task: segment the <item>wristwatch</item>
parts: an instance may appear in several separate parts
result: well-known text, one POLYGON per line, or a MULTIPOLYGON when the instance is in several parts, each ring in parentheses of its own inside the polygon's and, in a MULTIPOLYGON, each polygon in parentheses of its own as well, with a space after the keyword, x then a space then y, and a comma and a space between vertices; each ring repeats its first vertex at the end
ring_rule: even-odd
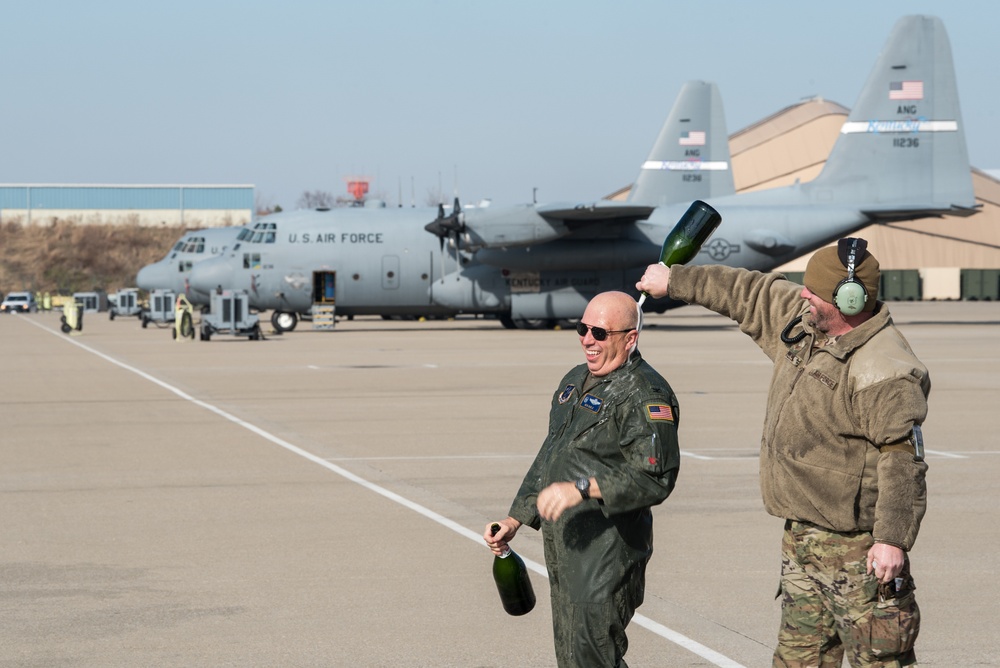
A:
POLYGON ((590 497, 590 482, 588 477, 581 477, 576 481, 575 485, 584 500, 588 500, 590 497))

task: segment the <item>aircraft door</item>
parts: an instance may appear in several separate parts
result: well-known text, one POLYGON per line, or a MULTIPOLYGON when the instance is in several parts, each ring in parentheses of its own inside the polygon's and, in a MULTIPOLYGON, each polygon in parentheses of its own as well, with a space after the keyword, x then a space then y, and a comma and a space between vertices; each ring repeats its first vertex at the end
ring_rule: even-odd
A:
POLYGON ((314 301, 319 303, 332 304, 336 303, 336 272, 318 271, 314 273, 314 282, 313 287, 314 301))
POLYGON ((400 261, 398 256, 393 256, 383 256, 382 261, 382 288, 388 290, 394 290, 398 289, 400 285, 399 278, 400 261))

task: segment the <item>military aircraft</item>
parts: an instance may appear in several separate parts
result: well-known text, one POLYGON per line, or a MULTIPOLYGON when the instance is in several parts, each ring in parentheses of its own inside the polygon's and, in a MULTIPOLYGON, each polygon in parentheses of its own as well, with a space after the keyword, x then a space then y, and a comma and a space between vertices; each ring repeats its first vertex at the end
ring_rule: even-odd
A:
POLYGON ((178 294, 189 294, 190 290, 189 280, 192 268, 197 262, 220 255, 243 235, 248 234, 247 229, 241 226, 233 227, 210 228, 186 232, 173 246, 166 256, 157 262, 141 268, 136 277, 136 285, 143 290, 150 291, 157 289, 170 290, 178 294))
MULTIPOLYGON (((313 304, 333 303, 338 315, 447 316, 473 312, 496 312, 506 325, 514 325, 506 312, 490 306, 484 309, 436 303, 430 287, 449 274, 497 273, 495 268, 478 260, 460 230, 438 231, 455 219, 474 219, 487 226, 531 225, 550 209, 562 211, 573 205, 544 206, 528 205, 513 208, 461 207, 457 201, 450 207, 397 209, 371 207, 283 212, 263 218, 253 225, 249 234, 224 255, 196 265, 190 277, 192 302, 205 304, 212 289, 247 289, 252 307, 272 311, 272 325, 281 332, 294 329, 300 316, 309 314, 313 304)), ((640 173, 629 204, 651 209, 662 204, 735 193, 721 98, 716 84, 698 81, 685 83, 640 173)), ((657 253, 658 241, 655 246, 644 245, 635 256, 647 258, 657 253)))
MULTIPOLYGON (((940 19, 928 16, 908 16, 897 22, 819 176, 808 183, 733 195, 725 145, 725 168, 714 168, 716 144, 725 144, 725 131, 701 135, 695 122, 684 126, 672 113, 626 202, 607 201, 464 210, 457 205, 425 225, 435 245, 413 233, 423 211, 402 210, 363 217, 350 211, 300 212, 258 223, 275 232, 275 244, 253 243, 197 265, 192 272, 191 287, 206 292, 217 287, 251 289, 259 308, 302 313, 311 301, 335 300, 338 314, 494 314, 506 326, 579 318, 592 295, 610 289, 631 290, 646 265, 656 259, 662 240, 693 199, 704 199, 722 214, 723 222, 696 260, 768 270, 876 222, 885 223, 941 215, 970 215, 977 211, 948 37, 940 19), (730 181, 714 193, 716 171, 730 181), (686 152, 703 144, 706 156, 686 152), (684 152, 658 154, 665 148, 684 152)), ((663 300, 648 300, 643 308, 660 312, 673 305, 663 300)), ((709 117, 722 123, 721 102, 709 117)))

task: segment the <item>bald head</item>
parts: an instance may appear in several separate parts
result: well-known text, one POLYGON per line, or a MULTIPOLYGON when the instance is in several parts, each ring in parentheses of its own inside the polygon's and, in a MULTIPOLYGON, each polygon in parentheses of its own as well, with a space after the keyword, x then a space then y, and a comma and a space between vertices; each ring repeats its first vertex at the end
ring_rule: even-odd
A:
POLYGON ((597 294, 589 303, 586 312, 600 313, 607 318, 608 329, 621 330, 633 329, 637 326, 638 318, 637 308, 635 299, 623 292, 615 291, 611 291, 597 294))
POLYGON ((599 377, 607 374, 622 366, 627 360, 636 343, 638 336, 637 326, 638 320, 637 304, 631 296, 622 292, 607 292, 596 295, 589 303, 580 322, 591 328, 598 328, 608 331, 605 339, 599 340, 594 337, 592 329, 587 329, 581 340, 590 372, 599 377))

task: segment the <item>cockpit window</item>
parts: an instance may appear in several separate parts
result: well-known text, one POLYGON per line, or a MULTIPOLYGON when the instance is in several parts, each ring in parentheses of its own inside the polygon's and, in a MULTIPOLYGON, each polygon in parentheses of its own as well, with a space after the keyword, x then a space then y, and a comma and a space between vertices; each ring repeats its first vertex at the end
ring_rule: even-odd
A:
POLYGON ((205 243, 205 237, 189 237, 183 247, 183 252, 188 253, 197 254, 204 253, 205 243))
POLYGON ((272 244, 276 242, 276 232, 277 224, 272 222, 260 222, 255 224, 253 229, 251 243, 267 243, 272 244))

